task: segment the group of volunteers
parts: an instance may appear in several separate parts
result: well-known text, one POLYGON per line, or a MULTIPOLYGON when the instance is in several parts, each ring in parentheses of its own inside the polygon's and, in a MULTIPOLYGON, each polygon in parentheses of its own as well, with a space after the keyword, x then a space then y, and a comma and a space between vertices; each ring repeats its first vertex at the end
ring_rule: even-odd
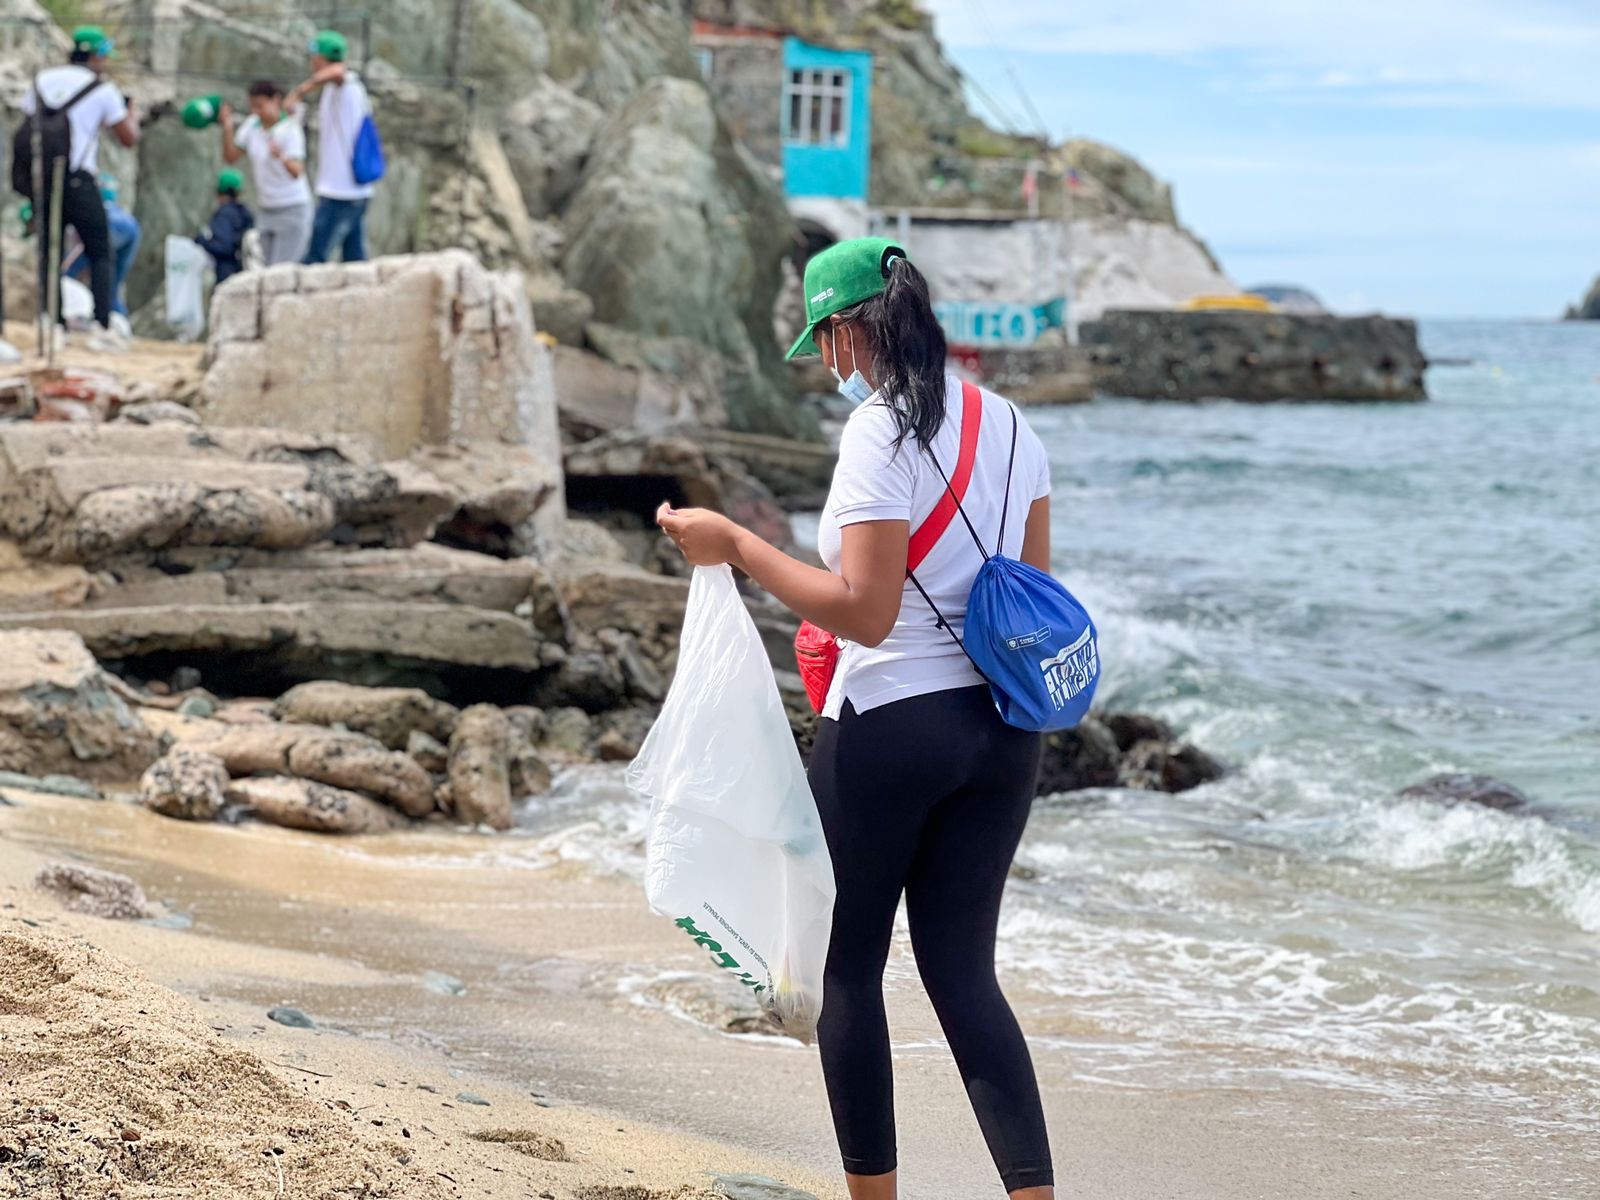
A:
MULTIPOLYGON (((273 80, 256 80, 248 89, 249 114, 241 119, 225 102, 217 110, 224 166, 216 176, 216 204, 194 240, 213 258, 217 283, 245 267, 247 233, 255 229, 261 265, 297 262, 358 261, 367 258, 365 223, 373 182, 359 182, 354 165, 358 140, 371 111, 366 90, 357 72, 347 64, 348 43, 338 31, 323 30, 308 42, 311 73, 289 90, 273 80), (319 92, 315 175, 307 170, 306 100, 319 92), (255 207, 245 204, 246 175, 233 165, 242 160, 246 163, 255 207)), ((40 296, 49 299, 56 272, 86 278, 92 296, 95 328, 88 348, 115 352, 126 347, 125 323, 113 323, 113 314, 128 315, 122 286, 140 241, 139 224, 119 202, 116 181, 99 173, 100 134, 108 129, 122 146, 133 147, 140 141, 141 121, 135 102, 106 75, 115 45, 100 26, 82 25, 73 31, 69 63, 40 71, 21 100, 25 121, 14 141, 12 184, 29 201, 24 209, 37 236, 40 296), (53 237, 55 162, 63 159, 60 192, 60 237, 53 237), (77 243, 67 250, 69 229, 77 243)), ((64 337, 59 281, 55 285, 56 338, 64 337)))

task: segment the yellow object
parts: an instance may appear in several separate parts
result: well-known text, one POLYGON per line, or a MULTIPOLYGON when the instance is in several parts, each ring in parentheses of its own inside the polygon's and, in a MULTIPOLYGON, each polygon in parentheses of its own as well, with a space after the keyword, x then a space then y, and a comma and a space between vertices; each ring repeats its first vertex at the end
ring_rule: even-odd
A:
POLYGON ((1231 310, 1269 312, 1277 311, 1277 306, 1265 298, 1249 294, 1235 295, 1202 295, 1191 298, 1182 306, 1188 310, 1231 310))

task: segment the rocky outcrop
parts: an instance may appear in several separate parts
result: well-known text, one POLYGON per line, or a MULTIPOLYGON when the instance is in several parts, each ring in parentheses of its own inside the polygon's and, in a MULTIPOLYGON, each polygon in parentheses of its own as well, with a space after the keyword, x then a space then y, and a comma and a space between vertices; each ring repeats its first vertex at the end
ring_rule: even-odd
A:
POLYGON ((1113 395, 1149 399, 1184 400, 1223 398, 1245 401, 1426 400, 1424 373, 1426 365, 1413 321, 1379 316, 1349 318, 1217 310, 1189 311, 1113 310, 1082 328, 1099 390, 1113 395))
POLYGON ((648 84, 600 129, 565 219, 566 247, 560 263, 566 280, 593 298, 596 320, 653 336, 684 338, 717 351, 726 372, 724 398, 732 427, 788 434, 802 431, 793 406, 768 377, 777 370, 777 347, 771 332, 771 314, 780 278, 779 263, 789 246, 787 213, 776 189, 753 173, 717 117, 710 96, 699 82, 662 78, 648 84))
POLYGON ((1570 320, 1600 320, 1600 277, 1597 277, 1584 298, 1574 305, 1568 306, 1563 318, 1570 320))
POLYGON ((1176 793, 1186 791, 1221 777, 1224 768, 1198 747, 1180 740, 1167 723, 1143 714, 1114 713, 1090 716, 1074 729, 1047 735, 1038 785, 1039 794, 1044 795, 1095 788, 1125 788, 1176 793))
POLYGON ((285 266, 235 276, 214 295, 201 411, 208 424, 313 428, 356 437, 386 457, 425 452, 424 463, 456 485, 465 519, 523 529, 526 543, 558 540, 563 510, 554 389, 547 350, 536 342, 522 282, 515 274, 486 272, 472 254, 454 251, 347 265, 285 266))
POLYGON ((66 774, 107 783, 135 780, 158 756, 156 737, 115 691, 81 639, 69 633, 28 630, 0 633, 0 770, 36 775, 66 774))
POLYGON ((434 807, 434 784, 428 773, 406 754, 392 751, 365 735, 311 726, 275 723, 225 726, 214 735, 193 743, 193 748, 217 757, 234 777, 258 774, 286 774, 338 788, 365 792, 413 818, 426 816, 434 807))
POLYGON ((1474 805, 1506 812, 1518 812, 1532 809, 1532 799, 1519 788, 1487 775, 1463 773, 1441 773, 1404 788, 1399 794, 1401 798, 1425 801, 1448 807, 1460 805, 1474 805))

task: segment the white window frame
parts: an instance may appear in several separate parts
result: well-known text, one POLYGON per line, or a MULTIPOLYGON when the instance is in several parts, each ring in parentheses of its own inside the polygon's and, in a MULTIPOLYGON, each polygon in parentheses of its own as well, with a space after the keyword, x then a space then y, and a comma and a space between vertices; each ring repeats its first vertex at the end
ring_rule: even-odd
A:
POLYGON ((782 98, 783 140, 788 144, 836 148, 848 147, 851 141, 851 107, 853 74, 847 67, 807 67, 786 68, 782 98), (798 99, 802 127, 796 131, 791 117, 798 99), (836 111, 840 127, 836 134, 830 131, 831 117, 836 111))

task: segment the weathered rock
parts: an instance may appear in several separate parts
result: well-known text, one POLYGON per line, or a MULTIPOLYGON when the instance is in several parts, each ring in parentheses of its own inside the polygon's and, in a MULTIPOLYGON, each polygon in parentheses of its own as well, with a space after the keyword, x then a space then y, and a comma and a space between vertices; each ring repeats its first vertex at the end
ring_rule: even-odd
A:
POLYGON ((297 685, 277 700, 276 713, 285 722, 344 727, 351 731, 366 734, 392 750, 407 750, 412 732, 417 730, 432 738, 447 742, 453 730, 457 714, 455 707, 414 688, 368 688, 332 681, 316 681, 297 685))
POLYGON ((510 829, 512 822, 512 800, 509 775, 510 723, 499 709, 491 705, 474 705, 460 714, 450 746, 448 766, 449 784, 456 819, 468 824, 484 824, 496 830, 510 829))
POLYGON ((644 988, 644 995, 653 1002, 702 1025, 721 1032, 775 1034, 779 1032, 760 1004, 742 984, 720 975, 686 974, 669 974, 644 988))
POLYGON ((168 423, 197 427, 200 423, 198 415, 190 408, 170 400, 145 400, 123 405, 112 420, 137 425, 150 425, 168 423))
POLYGON ((514 737, 508 760, 510 790, 513 797, 520 799, 542 795, 550 790, 553 780, 552 768, 538 751, 527 745, 516 745, 514 737))
POLYGON ((456 508, 460 498, 437 479, 403 463, 381 466, 357 445, 331 437, 311 437, 288 431, 243 429, 204 431, 177 426, 30 424, 0 428, 0 531, 14 537, 27 555, 56 562, 97 564, 120 554, 141 554, 181 547, 255 547, 277 551, 309 545, 346 526, 352 539, 385 545, 409 545, 428 537, 441 519, 456 508))
POLYGON ((1221 778, 1224 773, 1222 766, 1203 751, 1191 744, 1164 740, 1142 740, 1134 743, 1128 750, 1118 768, 1118 779, 1120 786, 1137 789, 1179 793, 1221 778))
POLYGON ((1600 320, 1600 277, 1597 277, 1583 299, 1576 304, 1569 306, 1564 315, 1567 320, 1585 319, 1590 320, 1600 320))
POLYGON ((231 775, 287 774, 340 789, 365 791, 392 805, 410 817, 422 817, 433 810, 433 782, 426 771, 406 754, 388 750, 381 743, 362 734, 331 730, 311 725, 227 725, 190 745, 222 760, 231 775))
POLYGON ((592 296, 597 320, 643 333, 687 337, 719 352, 729 368, 728 413, 734 428, 787 433, 799 430, 802 416, 774 380, 778 360, 770 323, 790 223, 779 192, 740 153, 717 118, 710 96, 697 80, 654 78, 600 129, 565 218, 567 244, 561 266, 568 281, 592 296))
POLYGON ((69 633, 25 630, 0 633, 0 769, 34 775, 59 774, 110 782, 133 780, 156 759, 159 752, 156 738, 116 692, 80 638, 69 633))
POLYGON ((1045 795, 1091 788, 1118 786, 1121 756, 1114 737, 1102 722, 1092 716, 1086 718, 1076 728, 1046 735, 1038 786, 1038 794, 1045 795))
POLYGON ((1424 377, 1426 361, 1417 340, 1415 321, 1377 316, 1345 317, 1211 310, 1189 311, 1142 311, 1114 308, 1081 328, 1084 342, 1092 354, 1097 387, 1110 394, 1150 399, 1188 400, 1227 398, 1243 401, 1426 400, 1424 377))
POLYGON ((146 807, 163 815, 180 819, 205 821, 214 819, 222 809, 229 780, 227 768, 220 756, 178 745, 144 772, 140 785, 141 798, 146 807))
POLYGON ((1100 715, 1099 720, 1111 734, 1119 751, 1126 752, 1132 749, 1137 743, 1145 741, 1167 742, 1173 740, 1175 735, 1171 727, 1159 718, 1146 714, 1127 712, 1112 712, 1100 715))
POLYGON ((586 757, 593 734, 593 719, 583 710, 575 707, 564 707, 547 712, 548 723, 543 735, 542 744, 547 751, 559 760, 571 762, 581 760, 586 757))
POLYGON ((103 799, 102 793, 92 784, 72 776, 49 774, 37 777, 10 771, 0 771, 0 788, 5 788, 93 800, 103 799))
POLYGON ((408 735, 406 751, 425 770, 434 775, 446 772, 448 759, 448 747, 437 739, 419 729, 413 729, 408 735))
POLYGON ((352 834, 385 832, 403 826, 406 820, 393 810, 364 795, 312 781, 279 776, 236 779, 228 786, 228 801, 248 807, 262 820, 289 828, 317 832, 352 834))
POLYGON ((1464 773, 1441 773, 1405 788, 1399 793, 1402 798, 1433 802, 1448 806, 1471 804, 1502 811, 1518 811, 1532 807, 1532 800, 1518 788, 1487 775, 1464 773))
POLYGON ((298 740, 291 745, 288 756, 289 770, 293 775, 337 787, 367 793, 387 802, 414 819, 425 816, 434 809, 434 783, 427 771, 406 754, 385 749, 376 741, 346 734, 329 733, 323 736, 298 740))
POLYGON ((539 536, 555 540, 563 515, 555 398, 547 352, 535 339, 521 277, 487 272, 470 254, 455 251, 333 266, 285 266, 237 275, 217 290, 213 300, 210 363, 202 388, 203 412, 212 424, 239 425, 269 420, 285 429, 318 428, 359 435, 391 457, 421 448, 477 443, 517 448, 516 472, 521 491, 534 497, 532 519, 539 536))
POLYGON ((42 869, 34 879, 34 887, 50 892, 69 910, 107 919, 145 919, 151 915, 152 909, 141 887, 128 876, 83 865, 54 862, 42 869))
POLYGON ((632 708, 604 714, 597 723, 601 730, 594 743, 594 752, 602 761, 627 762, 636 757, 655 720, 656 712, 650 709, 632 708))
POLYGON ((529 91, 507 108, 500 123, 505 151, 529 212, 538 217, 560 211, 577 187, 584 162, 605 115, 601 107, 546 76, 534 77, 529 91))

